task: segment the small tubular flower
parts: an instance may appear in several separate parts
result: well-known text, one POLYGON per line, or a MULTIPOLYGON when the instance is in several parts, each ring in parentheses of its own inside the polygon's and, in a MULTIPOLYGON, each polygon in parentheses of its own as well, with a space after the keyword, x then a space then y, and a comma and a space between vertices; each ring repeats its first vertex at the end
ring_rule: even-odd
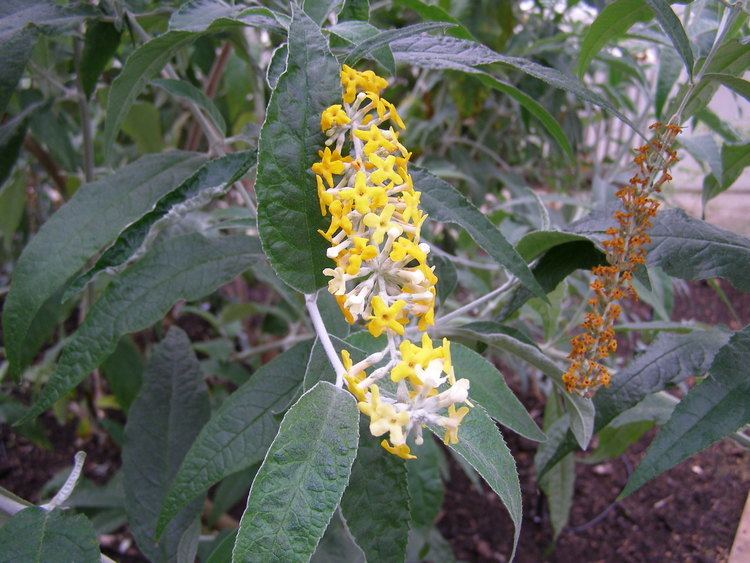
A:
POLYGON ((419 207, 421 193, 415 188, 408 170, 411 153, 399 142, 399 133, 393 128, 404 129, 405 125, 393 104, 380 96, 388 82, 371 71, 360 72, 345 65, 341 69, 342 104, 334 104, 323 111, 320 120, 321 130, 327 135, 326 147, 319 152, 320 161, 313 164, 321 215, 331 218, 328 230, 319 232, 331 243, 326 255, 336 264, 322 272, 330 278, 328 286, 348 323, 363 321, 373 337, 386 337, 387 347, 355 363, 347 350, 342 351, 345 384, 357 400, 359 411, 370 419, 370 433, 375 437, 387 436, 380 444, 388 452, 406 460, 416 458, 406 441, 411 440, 417 445, 423 444, 423 428, 427 425, 443 427, 446 444, 457 443, 460 423, 469 411, 468 379, 456 379, 447 338, 437 347, 424 331, 433 323, 437 277, 428 262, 430 246, 421 240, 421 229, 426 217, 419 207), (412 323, 423 332, 420 345, 404 338, 407 326, 412 323))
POLYGON ((571 339, 570 364, 562 379, 568 391, 591 397, 600 386, 609 386, 612 374, 602 361, 617 350, 614 325, 622 313, 622 309, 618 302, 627 296, 637 300, 637 294, 632 284, 633 272, 646 261, 646 245, 652 241, 648 233, 660 202, 652 196, 660 191, 662 185, 671 179, 669 168, 677 162, 677 155, 671 148, 682 128, 673 124, 664 125, 658 122, 649 126, 654 135, 649 142, 637 149, 633 161, 636 166, 636 172, 627 185, 615 192, 622 206, 612 215, 618 225, 605 231, 609 238, 603 241, 608 264, 593 268, 594 278, 590 285, 593 294, 588 303, 590 309, 581 325, 582 332, 571 339))

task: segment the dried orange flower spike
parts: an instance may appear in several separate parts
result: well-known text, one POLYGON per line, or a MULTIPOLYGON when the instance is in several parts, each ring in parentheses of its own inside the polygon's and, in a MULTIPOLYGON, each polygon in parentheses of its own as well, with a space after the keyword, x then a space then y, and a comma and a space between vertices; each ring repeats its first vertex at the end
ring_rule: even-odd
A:
POLYGON ((602 361, 618 349, 613 326, 623 311, 618 302, 627 296, 637 300, 637 294, 632 285, 633 272, 641 265, 645 264, 647 252, 646 246, 652 241, 648 233, 652 226, 652 219, 657 213, 659 201, 651 196, 661 190, 662 185, 672 179, 668 169, 677 161, 677 156, 672 147, 675 137, 683 130, 678 125, 656 122, 648 128, 654 132, 651 141, 636 149, 633 161, 636 166, 636 174, 616 194, 622 207, 613 214, 618 226, 607 229, 606 233, 608 237, 602 244, 605 249, 608 265, 593 268, 594 278, 590 285, 593 295, 588 301, 590 309, 581 326, 582 332, 571 339, 570 365, 562 379, 568 391, 590 396, 601 386, 608 386, 611 381, 611 373, 602 361))

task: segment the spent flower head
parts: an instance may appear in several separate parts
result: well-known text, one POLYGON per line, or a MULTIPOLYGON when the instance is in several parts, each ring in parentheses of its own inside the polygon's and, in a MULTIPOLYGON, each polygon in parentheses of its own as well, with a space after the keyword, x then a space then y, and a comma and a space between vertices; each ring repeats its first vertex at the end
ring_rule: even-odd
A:
POLYGON ((646 262, 646 246, 652 241, 648 233, 659 206, 659 200, 651 196, 660 191, 662 185, 672 179, 668 169, 679 160, 672 147, 676 136, 682 131, 678 125, 657 123, 650 126, 653 135, 650 141, 636 149, 633 160, 637 171, 627 184, 615 193, 621 204, 613 216, 618 225, 605 231, 609 238, 603 241, 608 264, 593 268, 594 278, 590 286, 593 294, 588 301, 589 309, 581 326, 582 332, 571 339, 570 365, 562 379, 568 391, 590 396, 601 386, 607 387, 611 381, 611 373, 602 361, 617 350, 614 324, 623 312, 619 303, 625 296, 637 300, 637 294, 632 284, 632 280, 635 270, 646 262))

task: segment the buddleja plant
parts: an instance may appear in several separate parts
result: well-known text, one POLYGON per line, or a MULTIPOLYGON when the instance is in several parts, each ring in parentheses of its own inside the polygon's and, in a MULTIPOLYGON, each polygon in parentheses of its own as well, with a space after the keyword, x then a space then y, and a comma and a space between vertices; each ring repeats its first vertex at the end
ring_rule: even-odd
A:
POLYGON ((565 524, 572 497, 576 448, 587 449, 598 432, 597 458, 618 455, 653 423, 664 425, 622 495, 726 435, 747 445, 742 428, 750 422, 750 381, 742 370, 750 357, 750 330, 667 322, 643 323, 645 351, 625 364, 612 361, 623 317, 639 294, 658 308, 656 286, 669 279, 726 279, 739 290, 750 290, 750 240, 663 206, 660 195, 684 146, 706 164, 705 201, 731 186, 748 162, 748 146, 706 108, 720 84, 747 98, 750 48, 743 2, 675 11, 663 0, 615 0, 588 25, 552 18, 577 32, 544 36, 535 23, 547 16, 544 6, 523 13, 480 1, 474 9, 500 19, 502 34, 493 36, 459 3, 400 0, 372 12, 367 0, 229 4, 219 0, 192 0, 175 9, 110 0, 94 6, 13 0, 0 6, 0 128, 0 217, 11 284, 3 305, 4 390, 31 398, 29 407, 8 396, 17 432, 40 441, 36 418, 50 408, 63 421, 74 412, 81 437, 96 425, 122 448, 122 468, 104 487, 82 482, 83 454, 55 498, 36 507, 2 490, 0 549, 11 560, 104 560, 97 538, 126 524, 140 551, 152 561, 354 561, 451 560, 450 549, 434 525, 444 497, 442 477, 448 456, 498 494, 514 525, 513 558, 522 520, 521 489, 513 457, 497 424, 539 444, 536 463, 556 534, 565 524), (502 155, 555 182, 573 181, 587 163, 578 130, 607 120, 631 129, 611 163, 603 204, 576 222, 577 204, 547 207, 534 191, 519 188, 502 155), (651 94, 651 84, 640 69, 601 50, 639 25, 661 50, 655 98, 644 113, 616 91, 627 86, 651 94), (486 356, 498 353, 524 377, 537 379, 548 394, 542 431, 486 356), (485 206, 499 177, 513 207, 530 196, 541 212, 530 221, 525 211, 494 213, 485 206), (698 122, 710 123, 728 139, 720 148, 685 134, 698 122), (540 47, 557 41, 567 63, 547 64, 540 47), (703 378, 679 400, 664 390, 692 376, 703 378), (503 164, 492 174, 474 164, 479 152, 503 164), (213 337, 188 336, 189 319, 204 322, 213 337), (224 513, 248 497, 239 523, 224 513), (700 30, 691 43, 684 26, 700 30), (577 59, 579 79, 566 70, 577 59), (462 191, 482 201, 482 212, 462 191))

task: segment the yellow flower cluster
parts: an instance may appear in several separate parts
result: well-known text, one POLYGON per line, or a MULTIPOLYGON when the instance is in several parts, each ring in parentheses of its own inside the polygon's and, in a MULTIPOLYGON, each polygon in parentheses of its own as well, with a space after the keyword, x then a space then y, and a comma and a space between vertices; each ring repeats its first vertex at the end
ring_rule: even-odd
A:
POLYGON ((410 434, 417 445, 423 443, 422 427, 429 424, 444 427, 446 443, 456 443, 458 427, 469 408, 456 404, 468 403, 468 380, 455 378, 450 355, 450 344, 446 339, 436 348, 427 334, 422 335, 421 346, 403 337, 412 318, 422 333, 433 324, 437 277, 427 262, 430 246, 419 238, 426 216, 419 207, 421 193, 414 188, 407 166, 411 155, 400 142, 398 129, 406 128, 394 105, 379 95, 389 83, 371 71, 360 72, 344 65, 341 72, 342 104, 331 105, 321 114, 320 127, 328 138, 324 149, 319 151, 320 161, 313 165, 322 216, 331 216, 328 230, 319 232, 331 243, 326 255, 335 262, 335 267, 323 270, 330 278, 328 286, 349 324, 361 319, 374 337, 387 336, 387 347, 355 364, 346 351, 342 352, 347 387, 357 399, 360 411, 370 418, 370 431, 375 436, 389 436, 380 443, 388 451, 405 459, 415 458, 406 442, 410 434))
POLYGON ((617 302, 627 295, 636 300, 637 296, 631 282, 635 269, 646 262, 646 245, 652 241, 648 233, 659 206, 659 201, 651 196, 660 191, 663 184, 671 179, 668 168, 679 160, 672 146, 676 136, 682 130, 678 125, 657 123, 650 126, 655 135, 649 142, 638 148, 633 161, 637 168, 628 185, 619 189, 616 193, 622 207, 613 214, 618 226, 607 230, 608 239, 603 242, 607 255, 608 265, 593 268, 594 278, 590 285, 593 294, 588 303, 590 308, 582 325, 583 332, 571 338, 570 367, 562 377, 568 391, 590 396, 601 386, 608 386, 611 381, 611 375, 607 367, 600 362, 618 349, 613 326, 623 311, 617 302))

